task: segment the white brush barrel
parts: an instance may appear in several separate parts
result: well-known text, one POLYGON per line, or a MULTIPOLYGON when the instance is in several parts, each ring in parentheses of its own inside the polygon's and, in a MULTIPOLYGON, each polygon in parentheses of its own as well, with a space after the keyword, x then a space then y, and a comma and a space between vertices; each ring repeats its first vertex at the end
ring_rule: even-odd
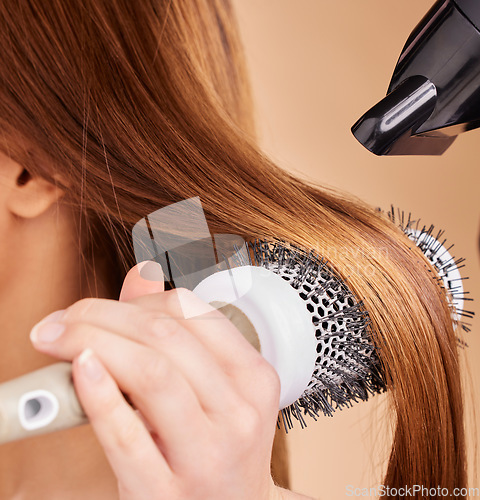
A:
POLYGON ((262 267, 254 266, 242 266, 219 272, 207 277, 197 285, 193 291, 197 296, 206 302, 220 301, 232 304, 241 310, 248 318, 254 327, 259 338, 262 356, 274 367, 279 376, 281 384, 280 409, 287 407, 298 399, 306 389, 313 375, 317 356, 315 330, 311 315, 307 310, 305 302, 290 284, 274 272, 262 267))

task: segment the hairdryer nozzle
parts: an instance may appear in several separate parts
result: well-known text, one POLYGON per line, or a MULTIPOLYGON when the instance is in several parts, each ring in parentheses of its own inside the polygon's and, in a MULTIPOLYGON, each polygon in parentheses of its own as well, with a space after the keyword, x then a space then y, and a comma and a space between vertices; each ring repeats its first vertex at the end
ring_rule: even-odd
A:
POLYGON ((440 155, 452 144, 458 134, 480 127, 480 0, 438 0, 413 31, 407 41, 397 63, 385 98, 367 112, 352 128, 352 132, 362 145, 377 155, 440 155))
POLYGON ((352 127, 352 132, 359 142, 370 151, 377 155, 400 154, 442 154, 450 145, 455 137, 442 136, 428 137, 414 135, 420 125, 426 121, 434 110, 437 99, 437 94, 435 85, 425 77, 416 75, 407 79, 381 101, 364 114, 352 127))

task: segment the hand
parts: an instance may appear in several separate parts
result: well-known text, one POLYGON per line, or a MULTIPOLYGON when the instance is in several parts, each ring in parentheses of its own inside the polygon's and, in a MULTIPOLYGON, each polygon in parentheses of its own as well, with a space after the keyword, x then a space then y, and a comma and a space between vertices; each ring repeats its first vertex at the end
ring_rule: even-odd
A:
POLYGON ((121 500, 156 499, 172 500, 217 499, 272 499, 280 495, 270 476, 271 452, 278 410, 280 386, 276 372, 244 338, 232 323, 216 310, 185 289, 163 292, 163 281, 143 281, 136 266, 127 274, 119 301, 103 299, 82 299, 32 330, 32 340, 37 350, 65 360, 73 360, 73 375, 77 394, 118 480, 119 495, 121 500), (185 309, 202 314, 190 319, 182 319, 185 309))

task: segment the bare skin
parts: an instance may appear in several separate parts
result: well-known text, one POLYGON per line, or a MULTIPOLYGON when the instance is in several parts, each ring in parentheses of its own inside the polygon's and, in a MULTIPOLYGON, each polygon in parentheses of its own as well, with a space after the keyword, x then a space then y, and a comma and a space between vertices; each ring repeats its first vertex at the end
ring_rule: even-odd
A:
MULTIPOLYGON (((36 186, 24 186, 29 191, 23 193, 15 181, 22 170, 19 165, 0 154, 0 235, 3 243, 0 247, 1 263, 10 263, 0 267, 0 316, 2 320, 2 362, 0 366, 0 381, 8 380, 51 363, 52 358, 35 350, 30 342, 29 333, 34 324, 53 311, 67 307, 88 294, 86 290, 81 290, 73 217, 66 209, 56 210, 56 197, 44 183, 38 182, 36 186)), ((97 499, 114 498, 117 490, 116 480, 90 425, 0 446, 0 499, 31 499, 35 498, 64 499, 97 499)), ((108 290, 99 289, 99 296, 108 296, 108 290)))
MULTIPOLYGON (((32 178, 18 186, 17 179, 24 169, 4 156, 0 156, 0 235, 5 243, 0 248, 0 261, 10 263, 0 269, 0 312, 3 322, 4 359, 0 367, 0 381, 5 381, 60 359, 72 361, 77 392, 92 424, 0 446, 0 498, 22 500, 45 498, 51 500, 164 498, 168 500, 228 498, 270 500, 300 500, 308 498, 276 487, 268 472, 279 394, 278 376, 224 316, 206 327, 206 321, 180 322, 171 297, 173 292, 163 292, 163 282, 143 281, 135 267, 127 276, 120 300, 91 299, 87 302, 79 300, 93 294, 81 286, 81 268, 78 254, 75 216, 61 204, 62 193, 41 179, 32 178), (42 342, 42 328, 36 328, 32 343, 29 337, 32 327, 50 313, 66 308, 60 322, 65 332, 54 342, 42 342), (152 369, 167 377, 169 383, 144 383, 140 366, 152 369), (157 332, 148 332, 143 321, 151 318, 152 312, 160 313, 168 319, 157 332), (127 393, 141 414, 132 410, 120 393, 127 393), (223 341, 211 341, 216 329, 222 332, 223 341), (183 352, 196 352, 186 364, 183 352), (179 405, 174 417, 170 416, 171 405, 179 405), (92 363, 96 366, 96 376, 90 379, 92 363), (153 401, 170 401, 169 405, 159 405, 153 401), (242 417, 227 409, 229 403, 242 417), (214 400, 222 392, 221 404, 214 400), (259 388, 261 378, 268 382, 259 388), (180 344, 183 356, 177 356, 180 344)), ((97 269, 97 296, 113 299, 102 285, 102 269, 97 269)), ((188 293, 183 297, 188 304, 195 303, 194 297, 188 293)), ((221 314, 207 309, 207 314, 221 314)))

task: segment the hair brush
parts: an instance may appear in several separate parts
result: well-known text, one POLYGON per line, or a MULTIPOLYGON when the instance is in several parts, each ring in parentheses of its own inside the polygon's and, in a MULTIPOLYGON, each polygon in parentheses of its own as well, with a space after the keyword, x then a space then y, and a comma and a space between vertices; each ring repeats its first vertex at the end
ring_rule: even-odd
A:
MULTIPOLYGON (((251 321, 259 337, 261 353, 276 369, 281 381, 280 409, 285 429, 292 428, 292 416, 305 426, 304 414, 316 418, 321 413, 331 416, 336 409, 349 406, 355 401, 368 399, 368 395, 386 390, 380 367, 380 363, 371 339, 368 314, 339 276, 313 251, 307 254, 300 248, 280 242, 257 240, 249 244, 248 260, 239 263, 237 267, 213 274, 205 279, 193 291, 207 302, 214 303, 225 301, 241 309, 251 321), (234 301, 235 294, 241 296, 234 301), (238 289, 230 288, 233 283, 238 289)), ((246 255, 240 251, 235 255, 246 255)))
MULTIPOLYGON (((437 273, 432 278, 446 289, 452 313, 452 319, 455 325, 466 332, 470 331, 470 324, 468 320, 474 318, 474 312, 465 309, 465 302, 474 301, 469 296, 469 292, 464 290, 463 282, 470 278, 461 275, 460 270, 465 267, 465 258, 456 258, 451 252, 455 244, 447 244, 447 240, 444 236, 445 230, 435 229, 434 225, 425 226, 420 219, 413 219, 411 213, 406 214, 392 205, 387 215, 392 222, 396 224, 423 253, 431 263, 437 273)), ((459 338, 459 343, 464 346, 467 345, 459 338)))
MULTIPOLYGON (((331 416, 335 410, 351 406, 353 402, 368 399, 369 395, 382 392, 386 389, 378 356, 372 341, 368 313, 342 280, 315 252, 307 253, 301 249, 279 241, 273 242, 258 240, 246 245, 247 252, 236 252, 237 261, 226 269, 207 276, 193 290, 198 296, 221 310, 276 369, 281 381, 280 410, 285 429, 292 428, 294 418, 305 427, 305 414, 316 419, 321 414, 331 416)), ((0 385, 0 443, 83 424, 87 419, 76 396, 72 380, 70 363, 59 362, 0 385)))

